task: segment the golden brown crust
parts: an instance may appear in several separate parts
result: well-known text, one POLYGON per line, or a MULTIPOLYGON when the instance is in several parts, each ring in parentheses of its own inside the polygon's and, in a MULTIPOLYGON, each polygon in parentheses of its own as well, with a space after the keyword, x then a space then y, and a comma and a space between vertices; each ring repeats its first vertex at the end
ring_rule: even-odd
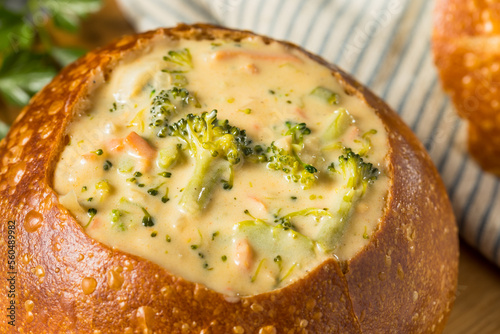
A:
MULTIPOLYGON (((33 99, 16 121, 6 139, 0 145, 0 209, 2 238, 0 253, 7 254, 8 220, 16 220, 17 284, 16 330, 3 321, 0 325, 2 332, 39 333, 253 333, 422 333, 441 332, 454 299, 458 266, 458 241, 453 213, 442 183, 429 157, 410 130, 388 106, 340 70, 315 56, 307 54, 324 65, 328 65, 350 93, 358 95, 374 108, 389 131, 391 186, 384 221, 366 249, 348 263, 339 263, 333 259, 328 260, 304 278, 282 289, 236 301, 228 301, 222 295, 169 274, 166 270, 146 260, 112 249, 89 238, 71 215, 59 203, 50 183, 54 168, 64 144, 64 132, 76 103, 84 97, 94 76, 111 68, 116 61, 126 53, 144 46, 154 37, 169 36, 175 38, 244 38, 252 33, 230 30, 201 24, 160 30, 122 39, 107 47, 93 52, 66 68, 41 92, 33 99)), ((6 294, 0 294, 1 305, 9 303, 6 294)), ((1 270, 5 275, 8 271, 6 261, 2 261, 1 270)))
POLYGON ((436 5, 434 22, 433 47, 435 62, 438 68, 444 89, 450 93, 454 104, 460 116, 469 122, 469 151, 485 170, 500 175, 500 100, 499 96, 500 84, 500 3, 483 0, 439 0, 436 5))

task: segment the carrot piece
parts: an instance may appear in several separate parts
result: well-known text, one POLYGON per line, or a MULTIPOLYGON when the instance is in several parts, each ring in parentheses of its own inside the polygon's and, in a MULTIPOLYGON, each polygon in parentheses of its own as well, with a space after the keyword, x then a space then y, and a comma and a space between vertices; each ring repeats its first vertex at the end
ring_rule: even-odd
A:
POLYGON ((307 115, 302 108, 298 108, 298 107, 294 109, 295 113, 297 113, 301 118, 302 116, 302 118, 307 120, 308 119, 307 115))
POLYGON ((250 269, 253 262, 253 252, 251 246, 248 241, 247 239, 241 239, 237 241, 235 249, 235 256, 234 261, 237 266, 242 268, 246 270, 250 269))
POLYGON ((258 210, 262 212, 266 212, 267 211, 267 207, 264 202, 257 198, 258 197, 248 196, 250 200, 251 200, 255 203, 258 210))
POLYGON ((350 128, 349 131, 347 135, 349 139, 350 140, 354 140, 359 137, 360 130, 359 128, 355 126, 351 126, 351 130, 350 128))
POLYGON ((134 157, 150 161, 153 160, 156 155, 156 150, 150 146, 148 142, 136 133, 137 132, 132 131, 126 138, 125 136, 124 142, 128 147, 130 149, 129 152, 134 157))
POLYGON ((242 66, 241 69, 245 72, 249 74, 258 74, 260 72, 258 67, 254 64, 253 63, 249 63, 249 64, 242 66))
POLYGON ((112 138, 114 139, 109 140, 106 146, 107 146, 110 151, 122 151, 124 148, 124 139, 122 138, 112 138))
POLYGON ((249 58, 257 60, 277 61, 294 62, 303 62, 300 58, 290 54, 269 54, 251 51, 243 50, 221 50, 216 52, 211 56, 215 60, 226 60, 241 56, 249 57, 249 58))
POLYGON ((119 152, 123 151, 126 147, 128 154, 137 159, 139 159, 140 167, 142 170, 146 170, 150 168, 151 162, 155 159, 157 152, 148 142, 135 132, 131 131, 125 138, 114 138, 108 141, 106 145, 109 151, 114 152, 114 151, 119 152))
POLYGON ((97 160, 97 156, 98 157, 95 153, 86 153, 81 156, 83 160, 87 163, 87 162, 91 162, 97 160))
POLYGON ((100 228, 102 224, 102 220, 98 218, 93 218, 91 222, 87 228, 88 229, 96 229, 100 228))

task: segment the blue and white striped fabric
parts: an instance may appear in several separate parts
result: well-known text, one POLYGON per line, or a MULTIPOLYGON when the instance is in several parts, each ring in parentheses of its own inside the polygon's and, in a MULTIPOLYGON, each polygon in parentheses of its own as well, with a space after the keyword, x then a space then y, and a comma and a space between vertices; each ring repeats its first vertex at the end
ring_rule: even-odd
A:
POLYGON ((218 0, 119 0, 124 10, 140 32, 162 26, 172 26, 178 23, 206 22, 234 28, 247 29, 275 38, 293 42, 337 65, 349 72, 389 103, 413 129, 430 153, 446 184, 455 212, 462 237, 495 263, 500 266, 500 208, 499 179, 481 171, 467 153, 466 144, 466 124, 457 117, 448 98, 441 89, 433 63, 430 47, 433 1, 391 0, 218 0))

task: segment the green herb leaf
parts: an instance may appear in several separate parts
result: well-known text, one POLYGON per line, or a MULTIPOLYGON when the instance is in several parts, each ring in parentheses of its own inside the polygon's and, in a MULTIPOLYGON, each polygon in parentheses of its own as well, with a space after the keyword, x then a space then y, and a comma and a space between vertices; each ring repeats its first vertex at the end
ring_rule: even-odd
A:
POLYGON ((91 13, 100 9, 102 5, 102 0, 27 0, 23 1, 11 1, 8 6, 0 0, 0 95, 7 104, 12 105, 22 106, 28 103, 30 98, 50 81, 60 68, 72 62, 83 54, 82 50, 74 48, 67 48, 55 47, 45 25, 52 20, 56 27, 73 32, 77 31, 81 19, 91 13))
POLYGON ((52 16, 56 27, 66 30, 70 32, 74 32, 78 30, 80 22, 80 19, 85 17, 89 14, 95 12, 101 8, 101 0, 38 0, 38 5, 41 11, 42 10, 48 11, 52 16))
POLYGON ((149 213, 145 208, 141 207, 142 210, 144 214, 144 216, 142 220, 142 225, 146 227, 151 227, 155 225, 154 221, 150 214, 149 213))
POLYGON ((0 140, 4 138, 6 136, 9 129, 8 125, 7 125, 4 123, 0 121, 0 140))
POLYGON ((326 101, 328 104, 333 105, 339 104, 339 94, 335 93, 329 89, 321 86, 318 86, 310 93, 326 101))
POLYGON ((74 32, 78 31, 79 24, 79 20, 78 16, 71 14, 67 16, 56 13, 53 18, 54 22, 57 27, 70 32, 74 32))
POLYGON ((33 42, 34 38, 34 33, 33 26, 24 18, 22 14, 13 12, 2 7, 0 7, 0 49, 2 54, 5 54, 11 51, 17 51, 23 49, 29 48, 33 42))
POLYGON ((53 77, 57 71, 50 63, 47 58, 41 55, 33 54, 26 51, 16 53, 12 53, 6 56, 0 70, 0 94, 11 104, 22 106, 28 103, 32 95, 44 87, 53 77))
POLYGON ((61 66, 65 66, 73 62, 85 54, 86 51, 82 49, 76 48, 68 48, 56 47, 52 47, 51 51, 50 52, 51 55, 57 63, 61 66))

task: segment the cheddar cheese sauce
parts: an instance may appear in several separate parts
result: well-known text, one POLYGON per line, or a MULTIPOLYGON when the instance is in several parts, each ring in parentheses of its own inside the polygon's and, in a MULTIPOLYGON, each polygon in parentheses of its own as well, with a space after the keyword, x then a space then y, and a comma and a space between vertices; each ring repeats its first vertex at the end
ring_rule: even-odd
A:
POLYGON ((236 42, 227 40, 198 41, 162 39, 122 59, 105 80, 101 80, 67 130, 69 141, 59 159, 54 176, 54 187, 62 204, 73 214, 89 236, 111 247, 142 257, 158 264, 171 273, 229 296, 255 295, 285 286, 302 277, 330 256, 347 261, 368 244, 383 216, 390 179, 387 175, 387 132, 374 110, 356 96, 349 96, 327 68, 310 59, 307 55, 276 42, 266 43, 257 36, 236 42))

